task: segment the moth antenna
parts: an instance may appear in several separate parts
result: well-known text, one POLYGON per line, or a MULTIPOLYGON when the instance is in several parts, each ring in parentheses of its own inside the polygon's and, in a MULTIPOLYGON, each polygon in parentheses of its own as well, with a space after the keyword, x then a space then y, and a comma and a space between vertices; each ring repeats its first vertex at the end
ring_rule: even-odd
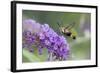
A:
POLYGON ((58 21, 57 23, 60 28, 60 25, 58 21))
MULTIPOLYGON (((59 30, 60 30, 61 25, 60 24, 58 21, 57 23, 59 27, 59 30)), ((64 34, 60 31, 59 31, 61 35, 62 34, 64 34)))

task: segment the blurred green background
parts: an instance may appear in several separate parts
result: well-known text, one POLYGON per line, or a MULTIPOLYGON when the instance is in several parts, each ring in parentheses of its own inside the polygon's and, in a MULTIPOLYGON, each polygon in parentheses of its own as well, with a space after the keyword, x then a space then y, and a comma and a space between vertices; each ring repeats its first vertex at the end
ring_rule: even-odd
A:
MULTIPOLYGON (((91 53, 91 30, 90 30, 91 25, 90 21, 91 23, 91 14, 87 13, 83 13, 69 12, 63 12, 47 11, 37 11, 27 10, 23 10, 22 15, 23 15, 22 18, 23 18, 22 20, 28 19, 32 19, 37 21, 38 22, 42 24, 46 23, 58 33, 59 29, 58 24, 57 26, 57 22, 60 22, 61 24, 61 26, 67 26, 73 23, 74 22, 75 22, 75 26, 72 29, 73 32, 76 32, 77 36, 76 34, 76 40, 74 40, 71 38, 66 37, 66 39, 68 42, 70 46, 70 54, 68 60, 81 60, 90 59, 91 53)), ((23 49, 22 60, 24 62, 39 62, 46 61, 47 57, 47 50, 45 49, 44 48, 43 53, 42 55, 38 55, 38 54, 36 47, 34 53, 30 53, 27 49, 23 49)))

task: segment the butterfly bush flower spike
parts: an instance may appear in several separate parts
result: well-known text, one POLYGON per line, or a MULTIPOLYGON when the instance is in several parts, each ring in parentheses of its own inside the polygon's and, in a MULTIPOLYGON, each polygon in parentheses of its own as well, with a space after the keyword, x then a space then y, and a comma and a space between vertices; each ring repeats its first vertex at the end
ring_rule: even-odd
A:
POLYGON ((43 54, 43 49, 47 49, 48 51, 48 61, 57 61, 55 60, 59 61, 62 61, 67 59, 69 54, 69 49, 70 51, 69 47, 69 43, 68 45, 67 41, 64 36, 60 35, 59 35, 51 28, 50 27, 48 24, 41 24, 37 22, 36 21, 31 19, 26 19, 28 20, 24 20, 23 23, 23 33, 22 31, 23 39, 23 48, 28 48, 29 50, 30 51, 34 53, 34 48, 31 46, 35 46, 38 50, 40 56, 41 55, 43 54))

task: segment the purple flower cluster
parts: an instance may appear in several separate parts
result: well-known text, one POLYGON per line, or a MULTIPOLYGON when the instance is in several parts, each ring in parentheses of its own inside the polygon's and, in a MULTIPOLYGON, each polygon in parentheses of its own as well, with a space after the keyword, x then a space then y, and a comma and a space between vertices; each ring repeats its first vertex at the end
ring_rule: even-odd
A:
MULTIPOLYGON (((48 59, 49 61, 60 60, 58 61, 62 60, 66 60, 69 54, 69 45, 64 37, 59 35, 51 28, 50 28, 48 24, 44 24, 42 25, 38 23, 40 26, 39 30, 38 28, 39 31, 34 33, 34 32, 32 32, 28 30, 24 30, 23 33, 23 47, 27 47, 30 51, 34 51, 34 49, 32 47, 33 45, 37 47, 40 55, 42 54, 42 51, 45 47, 48 51, 48 59)), ((38 24, 36 22, 33 24, 38 24)), ((28 19, 27 22, 29 21, 28 19)), ((34 31, 34 29, 32 30, 34 31)))

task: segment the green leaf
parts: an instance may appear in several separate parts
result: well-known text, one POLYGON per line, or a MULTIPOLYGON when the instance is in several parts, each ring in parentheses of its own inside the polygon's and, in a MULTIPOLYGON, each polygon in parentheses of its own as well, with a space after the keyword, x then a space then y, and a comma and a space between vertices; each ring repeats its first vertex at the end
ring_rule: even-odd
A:
POLYGON ((23 57, 27 59, 28 61, 33 62, 37 62, 41 61, 38 57, 28 51, 29 50, 23 49, 23 57))

